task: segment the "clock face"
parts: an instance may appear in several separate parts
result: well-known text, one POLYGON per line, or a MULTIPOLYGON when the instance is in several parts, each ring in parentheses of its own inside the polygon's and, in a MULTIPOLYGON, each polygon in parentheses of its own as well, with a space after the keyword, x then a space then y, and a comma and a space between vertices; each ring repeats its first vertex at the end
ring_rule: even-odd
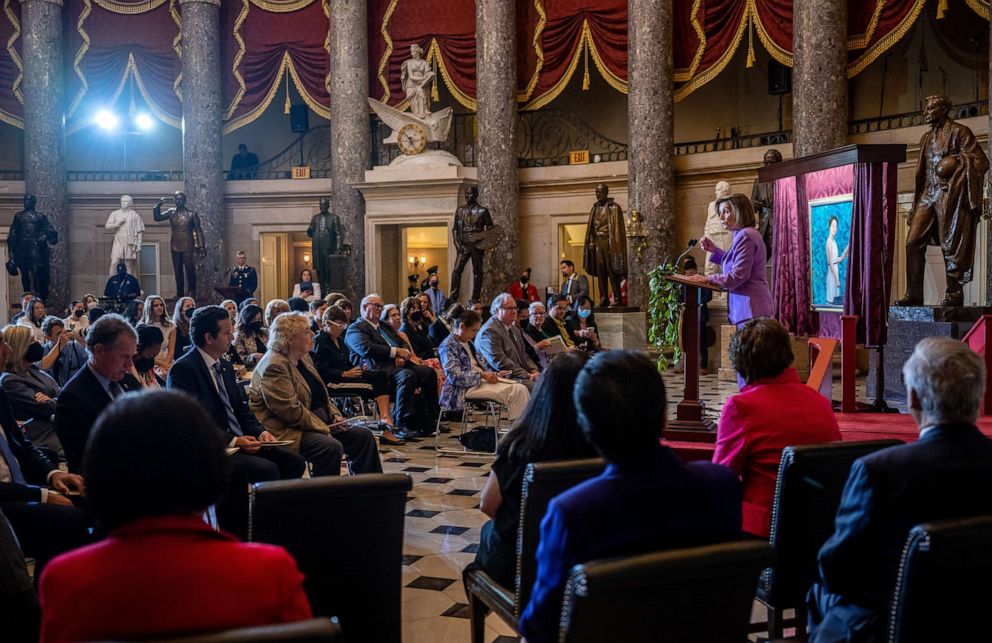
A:
POLYGON ((401 128, 397 135, 397 142, 400 150, 403 154, 410 155, 420 154, 426 147, 427 139, 425 131, 419 124, 413 123, 408 123, 401 128))

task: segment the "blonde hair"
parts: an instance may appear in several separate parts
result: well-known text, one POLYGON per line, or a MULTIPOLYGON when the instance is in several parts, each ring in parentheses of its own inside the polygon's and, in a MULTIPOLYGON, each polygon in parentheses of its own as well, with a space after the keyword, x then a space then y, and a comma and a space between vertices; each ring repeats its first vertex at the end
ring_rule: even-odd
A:
POLYGON ((275 317, 290 310, 288 302, 282 299, 273 299, 267 303, 264 312, 263 318, 266 326, 270 328, 273 323, 275 317))
POLYGON ((27 370, 28 365, 24 357, 28 348, 34 341, 32 332, 29 327, 22 325, 8 325, 3 330, 3 337, 10 346, 11 350, 7 362, 5 366, 7 371, 19 374, 24 374, 27 370))
POLYGON ((290 339, 298 333, 302 331, 310 332, 310 322, 306 315, 298 312, 288 312, 277 315, 270 328, 267 349, 284 355, 288 355, 290 339))

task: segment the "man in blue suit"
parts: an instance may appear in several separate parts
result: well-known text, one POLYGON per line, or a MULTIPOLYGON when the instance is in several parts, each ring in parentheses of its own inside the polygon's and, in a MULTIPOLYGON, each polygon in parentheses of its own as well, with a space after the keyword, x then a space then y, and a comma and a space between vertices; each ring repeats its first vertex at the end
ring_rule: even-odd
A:
POLYGON ((538 569, 530 600, 520 620, 520 631, 529 643, 556 641, 565 583, 573 565, 597 559, 730 541, 741 537, 741 491, 737 475, 724 467, 706 462, 683 463, 672 450, 658 443, 666 418, 665 387, 654 364, 643 354, 632 351, 601 352, 587 363, 577 379, 574 396, 579 423, 587 440, 602 454, 609 464, 602 474, 552 499, 541 525, 541 537, 536 556, 538 569))
POLYGON ((919 342, 903 369, 909 411, 921 430, 918 442, 889 448, 858 459, 852 467, 837 514, 835 532, 819 552, 820 582, 812 587, 808 599, 812 641, 868 641, 884 635, 888 605, 894 589, 901 553, 910 529, 919 523, 992 513, 992 441, 981 434, 975 425, 987 377, 982 359, 961 342, 947 338, 927 338, 919 342))

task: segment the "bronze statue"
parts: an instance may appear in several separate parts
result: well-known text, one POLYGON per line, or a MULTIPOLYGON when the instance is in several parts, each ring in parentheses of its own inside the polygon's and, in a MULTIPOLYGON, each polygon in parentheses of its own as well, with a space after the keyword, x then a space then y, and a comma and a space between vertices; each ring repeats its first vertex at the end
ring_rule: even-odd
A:
POLYGON ((612 285, 614 307, 622 306, 621 282, 626 278, 628 269, 627 260, 626 235, 622 210, 608 194, 609 190, 607 184, 599 184, 596 189, 597 202, 592 206, 586 235, 583 259, 583 268, 586 273, 598 279, 602 308, 609 305, 609 286, 612 285))
POLYGON ((48 297, 50 274, 50 246, 58 244, 58 234, 51 226, 46 215, 35 211, 37 199, 34 194, 26 194, 23 199, 24 209, 14 215, 9 231, 8 242, 8 269, 12 274, 16 274, 16 269, 20 271, 23 290, 27 292, 34 292, 37 297, 46 301, 48 297))
POLYGON ((453 229, 453 238, 458 253, 451 278, 449 302, 459 302, 461 277, 467 262, 471 259, 473 266, 473 280, 472 299, 477 302, 480 298, 483 280, 483 264, 485 250, 495 246, 487 232, 496 229, 488 209, 478 203, 478 188, 470 185, 465 192, 466 204, 458 207, 455 214, 453 229))
POLYGON ((170 246, 175 274, 177 297, 183 297, 188 293, 193 296, 196 291, 196 273, 194 252, 201 255, 206 253, 200 218, 197 213, 186 208, 187 197, 182 191, 176 191, 173 198, 175 206, 163 213, 161 209, 167 197, 161 197, 153 210, 154 221, 170 221, 171 237, 170 246), (184 276, 188 289, 184 289, 184 276))
POLYGON ((342 230, 340 217, 329 212, 330 200, 325 197, 320 200, 320 211, 313 216, 306 233, 312 240, 312 250, 313 264, 317 274, 318 281, 326 288, 336 281, 332 278, 330 256, 341 254, 341 234, 342 230))
MULTIPOLYGON (((772 251, 773 221, 774 211, 774 182, 762 182, 755 180, 752 189, 751 202, 759 218, 758 230, 764 241, 767 255, 765 259, 770 259, 772 251)), ((781 162, 783 158, 780 152, 776 149, 770 149, 764 153, 763 162, 765 166, 781 162)))
POLYGON ((914 208, 908 220, 909 228, 906 243, 906 263, 907 289, 905 297, 896 303, 901 306, 922 305, 926 249, 928 245, 939 245, 943 255, 947 279, 946 293, 941 306, 963 306, 963 285, 971 281, 974 261, 976 228, 980 218, 983 198, 984 176, 989 167, 989 160, 970 129, 951 120, 948 116, 951 101, 945 96, 929 96, 926 100, 923 120, 932 127, 921 139, 914 197, 914 208))

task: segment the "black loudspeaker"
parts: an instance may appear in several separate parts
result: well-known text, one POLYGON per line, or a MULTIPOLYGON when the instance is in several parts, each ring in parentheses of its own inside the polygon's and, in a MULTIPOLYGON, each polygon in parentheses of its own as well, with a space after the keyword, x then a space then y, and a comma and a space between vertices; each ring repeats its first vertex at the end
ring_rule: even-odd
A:
POLYGON ((291 129, 292 133, 304 133, 309 130, 308 117, 308 110, 306 105, 292 105, 290 109, 291 129))
POLYGON ((771 95, 779 95, 788 94, 791 90, 791 69, 773 59, 768 61, 768 93, 771 95))

